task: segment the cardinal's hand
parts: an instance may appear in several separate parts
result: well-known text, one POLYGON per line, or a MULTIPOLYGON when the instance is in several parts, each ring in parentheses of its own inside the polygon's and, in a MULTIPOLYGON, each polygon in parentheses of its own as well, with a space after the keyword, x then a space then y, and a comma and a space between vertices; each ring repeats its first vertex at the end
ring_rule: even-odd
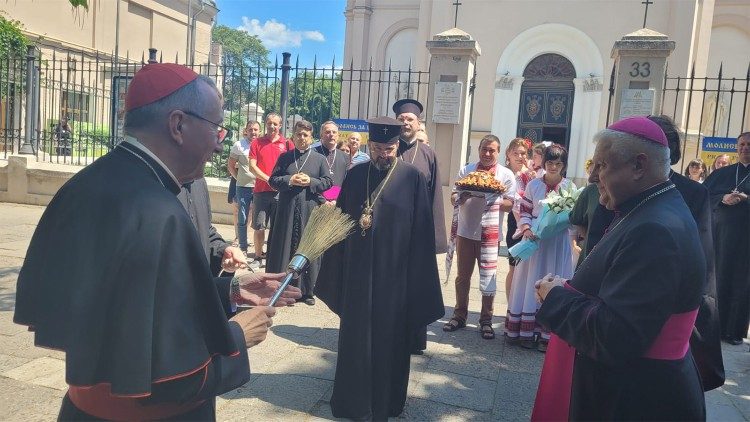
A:
MULTIPOLYGON (((238 305, 267 306, 276 290, 280 287, 281 281, 284 277, 285 273, 272 274, 262 273, 248 273, 237 277, 239 281, 239 295, 233 295, 233 299, 238 305)), ((275 306, 280 307, 292 305, 302 296, 300 288, 292 286, 288 286, 284 291, 275 306)))

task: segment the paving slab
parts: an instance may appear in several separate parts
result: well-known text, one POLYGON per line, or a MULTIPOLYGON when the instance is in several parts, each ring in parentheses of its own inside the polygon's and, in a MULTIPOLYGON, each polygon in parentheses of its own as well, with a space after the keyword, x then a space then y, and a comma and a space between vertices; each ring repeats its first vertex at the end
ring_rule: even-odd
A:
MULTIPOLYGON (((492 320, 498 338, 489 341, 481 339, 477 325, 481 302, 476 268, 470 291, 468 327, 452 333, 442 332, 442 326, 452 314, 455 301, 453 281, 442 285, 446 313, 444 318, 428 326, 428 343, 425 355, 412 357, 407 403, 403 414, 394 420, 479 421, 490 420, 529 420, 544 354, 507 344, 502 337, 502 327, 507 306, 503 289, 508 260, 498 260, 498 291, 494 302, 496 317, 492 320)), ((249 383, 217 398, 217 419, 221 421, 257 420, 333 420, 330 407, 338 339, 338 317, 319 301, 315 306, 299 305, 279 310, 267 340, 248 351, 252 373, 249 383)), ((58 351, 34 347, 32 333, 12 323, 16 282, 28 243, 44 207, 0 203, 0 399, 0 421, 55 420, 64 391, 64 354, 58 351)), ((723 345, 728 384, 706 395, 708 419, 718 421, 750 420, 750 354, 747 343, 739 346, 723 345)), ((216 229, 226 238, 233 238, 233 227, 219 224, 216 229)), ((442 280, 445 276, 441 255, 438 259, 442 280)))

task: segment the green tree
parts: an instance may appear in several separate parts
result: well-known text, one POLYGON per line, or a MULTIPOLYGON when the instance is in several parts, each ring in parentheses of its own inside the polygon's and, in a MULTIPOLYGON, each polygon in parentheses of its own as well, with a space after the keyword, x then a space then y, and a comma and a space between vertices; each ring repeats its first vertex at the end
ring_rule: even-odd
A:
POLYGON ((0 15, 0 61, 4 61, 8 59, 19 59, 25 56, 29 40, 22 32, 22 25, 19 21, 7 19, 4 16, 0 15))
POLYGON ((69 1, 73 7, 76 7, 81 6, 86 10, 88 10, 88 0, 69 0, 69 1))
MULTIPOLYGON (((290 116, 296 114, 313 123, 316 137, 320 126, 324 122, 338 117, 340 108, 341 96, 342 76, 341 72, 321 71, 305 70, 295 75, 293 69, 289 84, 289 98, 287 114, 290 116)), ((281 84, 279 80, 260 91, 260 104, 266 112, 280 110, 280 100, 281 84)))
POLYGON ((221 87, 224 94, 225 108, 233 112, 238 112, 244 104, 255 102, 259 84, 263 84, 266 67, 269 65, 268 58, 269 51, 256 36, 252 36, 245 31, 234 29, 224 25, 217 25, 213 31, 212 40, 223 45, 223 61, 222 72, 224 76, 221 87), (261 78, 259 83, 259 69, 261 78))

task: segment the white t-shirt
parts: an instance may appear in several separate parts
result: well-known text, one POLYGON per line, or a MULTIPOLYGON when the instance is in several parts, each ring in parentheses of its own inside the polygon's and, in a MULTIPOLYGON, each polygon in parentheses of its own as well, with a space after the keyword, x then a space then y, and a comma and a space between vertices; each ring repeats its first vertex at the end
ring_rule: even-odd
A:
MULTIPOLYGON (((481 241, 481 222, 482 216, 486 207, 486 199, 477 197, 472 197, 459 207, 459 218, 457 230, 457 235, 469 239, 481 241)), ((509 187, 503 197, 513 200, 516 194, 516 178, 512 171, 498 163, 495 170, 495 179, 504 185, 509 187)), ((477 169, 477 163, 472 163, 467 165, 458 172, 458 179, 460 179, 477 169)), ((499 239, 503 239, 502 228, 502 223, 505 213, 500 211, 498 224, 499 230, 499 239)))
POLYGON ((254 187, 255 181, 255 175, 249 170, 249 156, 251 141, 244 138, 234 143, 230 151, 230 157, 236 160, 238 164, 237 173, 237 186, 248 187, 254 187))

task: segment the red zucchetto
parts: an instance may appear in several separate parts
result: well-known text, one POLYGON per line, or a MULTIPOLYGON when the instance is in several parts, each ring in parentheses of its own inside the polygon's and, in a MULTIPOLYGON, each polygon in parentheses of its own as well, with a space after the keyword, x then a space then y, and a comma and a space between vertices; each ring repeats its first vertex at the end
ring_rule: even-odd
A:
POLYGON ((145 66, 137 72, 129 85, 125 103, 125 110, 128 111, 150 104, 168 96, 197 78, 198 74, 191 69, 181 65, 169 63, 152 63, 145 66))

